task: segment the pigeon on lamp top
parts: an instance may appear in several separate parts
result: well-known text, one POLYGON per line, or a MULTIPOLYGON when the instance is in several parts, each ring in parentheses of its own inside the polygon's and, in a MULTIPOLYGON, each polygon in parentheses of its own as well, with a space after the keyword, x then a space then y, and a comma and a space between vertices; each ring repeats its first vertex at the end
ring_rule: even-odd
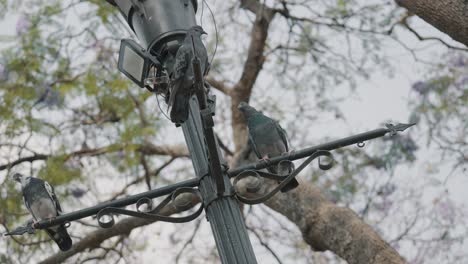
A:
MULTIPOLYGON (((288 144, 285 131, 279 124, 278 122, 264 115, 244 102, 240 102, 238 108, 243 114, 247 123, 249 135, 249 143, 252 149, 259 159, 269 160, 268 158, 276 157, 288 152, 288 144)), ((292 169, 290 166, 271 166, 266 168, 269 172, 281 175, 286 175, 290 173, 292 169)), ((281 191, 286 192, 295 188, 300 184, 294 179, 286 185, 281 191)))
POLYGON ((172 87, 168 103, 168 107, 172 107, 170 114, 171 121, 178 124, 185 122, 188 118, 189 108, 189 100, 193 94, 194 72, 192 64, 192 60, 194 57, 194 52, 200 60, 202 74, 206 75, 209 65, 207 51, 201 39, 201 35, 206 33, 201 26, 194 26, 188 30, 185 38, 182 44, 177 51, 175 58, 172 87))
MULTIPOLYGON (((24 202, 28 210, 31 214, 36 222, 47 219, 52 219, 58 216, 62 213, 61 207, 53 189, 47 182, 37 178, 30 177, 26 177, 18 173, 13 175, 13 179, 21 184, 24 202)), ((70 249, 72 245, 72 241, 63 223, 62 225, 52 227, 45 229, 47 233, 56 243, 62 252, 70 249)))

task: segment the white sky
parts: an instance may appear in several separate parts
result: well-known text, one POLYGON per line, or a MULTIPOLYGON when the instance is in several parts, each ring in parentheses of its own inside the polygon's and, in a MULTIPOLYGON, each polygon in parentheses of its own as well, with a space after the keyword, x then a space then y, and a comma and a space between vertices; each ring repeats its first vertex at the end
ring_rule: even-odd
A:
MULTIPOLYGON (((356 96, 351 97, 340 106, 346 116, 348 127, 318 121, 314 129, 334 138, 348 136, 351 132, 356 133, 378 128, 383 121, 392 120, 407 122, 409 117, 408 98, 412 96, 409 88, 412 83, 423 79, 423 67, 415 63, 413 59, 399 47, 385 49, 388 54, 395 54, 392 62, 395 67, 394 79, 379 73, 373 75, 369 80, 359 82, 356 96)), ((172 224, 157 224, 152 227, 146 227, 134 232, 148 239, 153 239, 155 232, 160 232, 161 237, 147 247, 143 254, 145 263, 154 263, 155 257, 165 259, 173 254, 171 250, 164 250, 163 241, 168 239, 173 230, 177 228, 189 233, 189 229, 178 226, 176 227, 172 224)), ((397 169, 396 178, 400 185, 412 184, 423 181, 426 176, 427 162, 438 161, 438 152, 433 149, 422 148, 418 153, 418 160, 412 167, 402 166, 397 169)), ((453 199, 459 203, 464 203, 468 198, 466 190, 468 183, 467 175, 456 174, 447 184, 448 191, 453 199)), ((17 16, 9 14, 0 24, 0 38, 4 36, 14 36, 17 16)), ((396 30, 403 41, 411 46, 425 47, 431 43, 420 43, 411 35, 401 30, 396 30)), ((416 26, 423 34, 440 36, 450 41, 448 37, 428 26, 420 20, 416 26)), ((213 241, 209 229, 203 228, 197 238, 205 242, 199 244, 213 245, 213 241)), ((423 57, 429 60, 433 59, 435 54, 441 54, 441 47, 435 45, 422 53, 423 57)), ((275 263, 270 255, 259 248, 258 251, 264 252, 259 254, 259 263, 275 263)), ((430 176, 440 180, 444 179, 450 168, 450 166, 442 167, 439 174, 430 176)), ((428 202, 432 200, 437 193, 427 193, 428 202)), ((4 48, 7 44, 0 42, 0 48, 4 48)), ((320 138, 318 131, 314 137, 320 138)), ((424 136, 424 131, 417 132, 424 136)), ((468 252, 466 245, 463 251, 468 252)), ((422 137, 420 142, 424 142, 422 137)))

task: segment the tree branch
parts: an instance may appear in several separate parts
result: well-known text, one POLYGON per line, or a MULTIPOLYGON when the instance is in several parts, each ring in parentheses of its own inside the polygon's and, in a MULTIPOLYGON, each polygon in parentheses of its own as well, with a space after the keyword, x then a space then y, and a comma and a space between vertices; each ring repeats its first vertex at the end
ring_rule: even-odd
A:
MULTIPOLYGON (((124 195, 129 187, 139 183, 140 182, 146 179, 146 174, 145 176, 139 177, 128 183, 125 186, 122 190, 112 196, 113 197, 107 200, 110 201, 117 199, 120 196, 124 195)), ((154 171, 150 171, 148 176, 151 177, 151 176, 158 177, 162 170, 169 166, 172 162, 176 160, 176 159, 177 158, 173 157, 170 159, 155 170, 154 171)))
POLYGON ((232 87, 228 86, 224 81, 219 81, 212 77, 212 76, 209 76, 205 77, 205 79, 206 83, 207 82, 214 88, 229 96, 231 96, 232 91, 232 87))
POLYGON ((454 46, 448 43, 442 39, 437 37, 424 37, 418 33, 415 29, 410 26, 408 22, 408 18, 411 16, 405 16, 401 22, 402 27, 403 26, 416 36, 420 41, 424 41, 428 40, 437 41, 449 48, 451 49, 464 51, 468 51, 468 49, 466 48, 462 48, 454 46))
MULTIPOLYGON (((146 143, 141 145, 139 144, 115 144, 104 147, 91 149, 82 149, 68 154, 64 154, 65 158, 64 159, 65 161, 71 158, 76 157, 93 156, 97 156, 122 150, 126 148, 132 148, 141 153, 147 155, 166 155, 174 157, 190 157, 186 146, 182 145, 155 145, 151 143, 146 143)), ((34 154, 34 155, 27 157, 20 158, 14 161, 0 166, 0 171, 10 168, 25 162, 31 162, 39 160, 46 160, 54 156, 53 155, 39 154, 34 154)))
POLYGON ((139 152, 146 155, 166 155, 174 157, 188 157, 189 155, 187 148, 183 145, 155 145, 151 143, 147 142, 144 144, 115 144, 104 147, 92 149, 83 149, 66 155, 66 160, 72 157, 93 156, 97 156, 113 152, 124 150, 125 148, 129 148, 134 149, 139 152))
MULTIPOLYGON (((301 183, 295 190, 285 193, 279 193, 268 200, 265 204, 272 209, 285 216, 295 224, 296 224, 301 231, 305 242, 309 244, 313 250, 320 251, 330 250, 352 264, 371 263, 405 263, 405 260, 368 225, 361 220, 353 211, 347 208, 339 207, 327 200, 321 193, 319 189, 310 184, 301 183)), ((254 194, 246 192, 246 187, 251 179, 247 178, 240 181, 236 188, 242 195, 253 198, 267 193, 277 186, 276 182, 269 180, 265 180, 263 187, 258 193, 254 194)))
POLYGON ((48 159, 49 155, 39 154, 35 154, 35 155, 18 159, 12 162, 8 163, 4 165, 0 165, 0 171, 3 170, 10 168, 22 163, 27 162, 31 162, 39 160, 44 160, 48 159))
POLYGON ((438 29, 447 34, 455 40, 460 42, 468 46, 468 4, 466 0, 440 0, 436 1, 430 0, 394 0, 397 4, 407 9, 438 29))
POLYGON ((168 155, 174 157, 189 157, 189 153, 187 148, 186 146, 182 144, 178 145, 155 145, 151 143, 147 142, 143 145, 137 145, 137 150, 146 155, 168 155))

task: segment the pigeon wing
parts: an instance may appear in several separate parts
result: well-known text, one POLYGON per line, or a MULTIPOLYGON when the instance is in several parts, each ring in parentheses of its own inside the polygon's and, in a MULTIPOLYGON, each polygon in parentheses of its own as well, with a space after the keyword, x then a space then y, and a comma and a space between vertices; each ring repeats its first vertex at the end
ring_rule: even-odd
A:
POLYGON ((174 71, 174 78, 176 79, 180 78, 184 76, 189 66, 190 57, 189 54, 190 51, 186 45, 185 44, 181 46, 177 52, 175 60, 174 71))
MULTIPOLYGON (((72 241, 64 225, 63 224, 55 228, 49 228, 44 230, 48 233, 48 234, 56 243, 60 249, 62 251, 66 251, 70 249, 72 245, 72 241)), ((58 199, 55 193, 54 189, 48 182, 44 181, 44 186, 46 190, 48 195, 55 206, 57 214, 57 216, 61 214, 62 210, 58 199)))
POLYGON ((59 202, 55 193, 54 189, 48 182, 44 181, 44 186, 46 190, 48 195, 53 202, 57 211, 57 215, 60 215, 62 212, 62 210, 59 202))
POLYGON ((184 83, 184 79, 188 68, 189 66, 188 62, 189 60, 189 54, 188 54, 184 45, 182 45, 177 52, 174 67, 174 80, 173 89, 172 89, 168 103, 168 107, 171 107, 176 99, 176 95, 177 95, 180 89, 184 89, 182 87, 184 83))
POLYGON ((285 130, 281 127, 278 121, 273 121, 277 130, 278 134, 280 135, 281 139, 285 146, 286 151, 289 151, 288 145, 287 134, 285 130))
POLYGON ((23 193, 23 200, 26 207, 32 216, 33 216, 34 220, 37 220, 36 216, 34 215, 32 210, 31 207, 30 203, 28 201, 25 197, 23 193))
POLYGON ((258 158, 262 158, 262 154, 259 151, 255 143, 255 141, 252 135, 249 130, 248 137, 248 141, 251 148, 254 152, 258 158))

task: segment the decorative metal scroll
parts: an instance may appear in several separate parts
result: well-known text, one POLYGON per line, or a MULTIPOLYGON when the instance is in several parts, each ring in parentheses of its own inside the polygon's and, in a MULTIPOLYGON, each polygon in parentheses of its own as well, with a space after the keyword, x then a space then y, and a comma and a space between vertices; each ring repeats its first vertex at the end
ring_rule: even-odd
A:
MULTIPOLYGON (((204 202, 198 189, 194 189, 199 184, 199 179, 195 178, 181 183, 150 191, 144 194, 138 194, 138 197, 145 197, 138 200, 136 204, 136 211, 127 210, 116 206, 129 205, 134 203, 136 195, 73 212, 61 215, 52 219, 45 219, 35 223, 31 220, 23 226, 20 226, 13 230, 3 234, 5 236, 22 235, 26 233, 34 234, 36 229, 42 229, 63 224, 68 227, 72 221, 97 214, 98 223, 103 227, 108 228, 115 224, 113 215, 120 214, 149 219, 160 221, 177 223, 188 222, 198 217, 203 211, 204 202), (172 202, 171 206, 175 206, 180 212, 192 208, 192 202, 187 202, 183 204, 173 201, 184 192, 196 195, 201 201, 200 206, 195 212, 189 215, 180 217, 170 217, 161 214, 161 210, 172 202), (154 208, 152 199, 165 195, 172 191, 159 205, 154 208), (141 210, 142 205, 146 205, 147 210, 141 210), (106 217, 109 221, 104 221, 106 217)), ((255 177, 257 181, 247 186, 247 192, 256 193, 262 188, 265 177, 279 182, 278 186, 268 193, 258 198, 252 199, 247 198, 237 193, 236 195, 239 201, 249 204, 256 204, 264 202, 280 191, 308 165, 315 159, 319 157, 319 168, 326 171, 333 166, 333 155, 328 151, 356 144, 360 147, 364 147, 365 141, 381 137, 387 134, 394 135, 416 124, 390 124, 385 124, 386 128, 381 128, 311 147, 286 155, 255 163, 242 166, 228 171, 229 177, 234 177, 234 187, 242 179, 249 177, 255 177), (259 169, 271 167, 275 163, 279 168, 284 167, 288 168, 288 172, 281 175, 263 171, 259 169), (291 160, 302 159, 308 157, 296 170, 291 160), (321 162, 320 157, 328 157, 332 161, 325 163, 321 162)))
POLYGON ((33 226, 33 221, 28 221, 25 226, 22 226, 18 227, 12 231, 7 232, 2 235, 5 236, 15 236, 22 235, 26 233, 31 234, 35 234, 35 229, 33 226))
POLYGON ((173 201, 180 195, 184 193, 188 193, 196 195, 202 201, 203 201, 202 197, 198 189, 184 187, 176 190, 169 195, 157 206, 154 209, 152 199, 144 197, 138 200, 136 204, 136 211, 129 210, 116 207, 108 207, 99 211, 97 215, 97 220, 100 226, 104 228, 111 228, 115 223, 113 215, 117 214, 149 219, 157 221, 176 223, 182 223, 189 222, 197 218, 203 211, 203 202, 200 203, 200 207, 193 213, 189 215, 180 217, 171 217, 160 214, 160 211, 172 201, 172 206, 181 211, 187 210, 191 208, 191 203, 189 202, 180 205, 173 201), (148 210, 143 210, 139 209, 145 204, 148 210), (108 221, 104 221, 107 217, 108 221))
MULTIPOLYGON (((4 236, 18 236, 23 235, 26 233, 31 234, 35 234, 35 233, 38 228, 36 227, 37 223, 32 219, 30 219, 24 226, 20 226, 11 231, 9 231, 5 233, 1 234, 4 236)), ((70 227, 71 223, 69 222, 64 222, 63 224, 65 228, 66 228, 70 227)))
MULTIPOLYGON (((311 163, 314 159, 319 158, 319 168, 323 170, 327 170, 331 168, 334 162, 333 155, 328 151, 322 150, 318 150, 308 157, 297 169, 292 169, 288 175, 280 175, 262 171, 256 170, 247 170, 240 173, 235 177, 234 182, 234 187, 242 179, 249 177, 254 177, 258 179, 255 185, 246 187, 248 192, 254 193, 259 191, 265 178, 276 180, 280 182, 278 186, 268 193, 260 197, 251 199, 243 196, 238 193, 236 194, 239 201, 248 204, 257 204, 262 203, 269 199, 277 193, 292 180, 307 166, 311 163), (321 162, 320 157, 326 157, 330 159, 330 161, 326 163, 321 162)), ((284 160, 279 163, 278 167, 285 166, 288 162, 293 167, 292 161, 284 160)))

